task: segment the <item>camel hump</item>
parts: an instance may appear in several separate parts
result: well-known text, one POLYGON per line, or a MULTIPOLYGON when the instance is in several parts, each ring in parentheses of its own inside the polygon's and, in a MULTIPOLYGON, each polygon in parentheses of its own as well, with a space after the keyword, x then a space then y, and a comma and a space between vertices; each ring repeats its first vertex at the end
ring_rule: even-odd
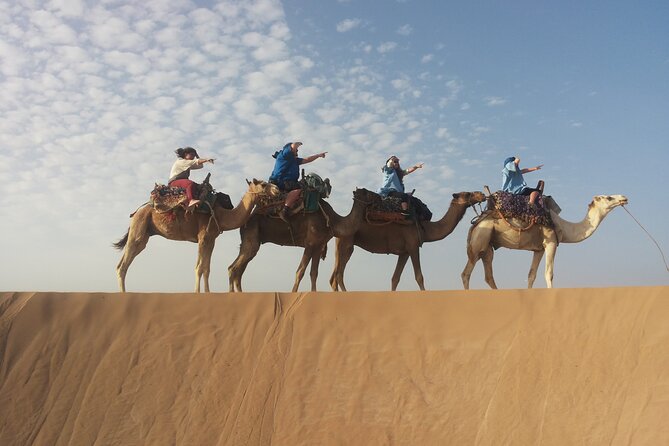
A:
POLYGON ((491 195, 487 205, 487 211, 496 211, 501 214, 504 218, 516 218, 524 221, 531 222, 553 228, 554 226, 549 212, 545 204, 545 197, 540 196, 535 205, 531 206, 529 203, 529 196, 513 194, 512 192, 498 191, 491 195))

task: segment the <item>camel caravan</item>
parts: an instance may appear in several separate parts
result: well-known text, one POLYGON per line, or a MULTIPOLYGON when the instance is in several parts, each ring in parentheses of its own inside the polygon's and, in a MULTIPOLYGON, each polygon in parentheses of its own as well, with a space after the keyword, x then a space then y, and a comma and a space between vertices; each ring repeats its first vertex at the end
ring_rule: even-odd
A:
POLYGON ((333 291, 346 291, 343 274, 356 246, 371 253, 397 255, 397 263, 391 279, 391 290, 396 290, 406 263, 410 258, 419 290, 426 290, 420 262, 420 249, 424 243, 442 240, 452 233, 470 207, 476 211, 467 235, 467 262, 461 276, 464 288, 469 289, 471 274, 478 260, 483 261, 485 281, 491 288, 496 289, 492 266, 494 251, 500 247, 534 252, 528 276, 528 289, 533 287, 540 261, 546 254, 545 277, 547 287, 552 288, 554 257, 559 243, 577 243, 591 236, 609 212, 618 206, 627 204, 627 197, 620 195, 596 196, 589 205, 584 220, 570 223, 559 216, 561 210, 553 198, 543 194, 543 180, 534 188, 527 187, 523 174, 541 169, 542 165, 521 170, 519 157, 509 157, 504 162, 502 190, 491 193, 486 185, 483 191, 453 193, 446 214, 434 222, 429 208, 411 193, 405 193, 404 177, 422 168, 423 162, 403 170, 398 157, 392 155, 382 167, 382 187, 376 192, 359 187, 352 191, 352 206, 346 215, 339 215, 327 201, 332 189, 330 182, 314 173, 306 174, 301 166, 327 156, 325 152, 301 158, 298 152, 302 142, 293 142, 274 152, 275 166, 268 181, 257 180, 247 181, 248 189, 234 208, 228 195, 214 190, 209 181, 210 173, 200 185, 189 179, 190 172, 216 160, 209 158, 201 158, 193 147, 180 148, 166 185, 156 184, 147 201, 132 213, 128 232, 112 246, 124 252, 116 268, 120 292, 126 292, 125 281, 128 269, 133 260, 147 245, 150 236, 159 235, 168 239, 198 243, 198 255, 195 270, 195 292, 201 292, 200 283, 204 282, 204 291, 209 292, 210 262, 216 239, 222 232, 239 229, 241 240, 238 256, 228 268, 229 292, 242 292, 242 274, 264 243, 303 248, 303 255, 298 265, 292 290, 296 292, 310 264, 311 291, 316 291, 320 261, 326 258, 328 242, 335 237, 334 267, 329 282, 333 291))

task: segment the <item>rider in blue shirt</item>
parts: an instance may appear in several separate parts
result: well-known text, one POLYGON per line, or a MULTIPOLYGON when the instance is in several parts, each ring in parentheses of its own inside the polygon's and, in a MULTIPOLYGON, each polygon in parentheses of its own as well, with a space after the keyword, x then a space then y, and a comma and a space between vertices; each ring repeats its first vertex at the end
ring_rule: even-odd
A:
POLYGON ((543 181, 540 180, 537 188, 532 188, 528 187, 522 174, 539 170, 543 167, 543 164, 532 168, 519 169, 520 158, 513 156, 505 159, 504 161, 502 190, 518 195, 529 195, 529 204, 533 207, 536 200, 543 192, 543 181))
POLYGON ((400 167, 399 158, 395 156, 391 156, 381 170, 382 170, 383 176, 382 185, 378 192, 381 196, 386 197, 388 196, 402 199, 401 205, 403 213, 408 214, 408 209, 409 195, 405 193, 403 177, 423 167, 423 163, 419 163, 407 169, 403 169, 400 167))
POLYGON ((298 150, 302 143, 300 142, 289 142, 282 149, 276 152, 273 156, 276 160, 274 168, 269 179, 270 182, 277 185, 280 190, 288 193, 285 200, 284 206, 279 215, 284 221, 287 221, 287 216, 290 210, 300 197, 299 166, 303 164, 309 163, 319 158, 324 158, 327 152, 324 152, 304 158, 298 157, 298 150))

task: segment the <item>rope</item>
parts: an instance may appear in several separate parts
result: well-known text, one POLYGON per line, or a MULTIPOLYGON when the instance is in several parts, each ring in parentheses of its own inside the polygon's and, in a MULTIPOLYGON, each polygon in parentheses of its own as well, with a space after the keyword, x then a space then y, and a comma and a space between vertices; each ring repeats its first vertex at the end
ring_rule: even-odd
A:
POLYGON ((642 229, 650 238, 654 243, 660 252, 666 269, 669 271, 669 266, 667 265, 667 261, 663 252, 658 243, 646 229, 641 224, 629 211, 626 207, 625 205, 621 205, 623 208, 633 219, 642 229))
POLYGON ((508 222, 504 216, 501 211, 498 211, 499 216, 513 229, 519 232, 523 232, 528 230, 533 227, 536 222, 536 219, 533 219, 530 224, 530 225, 525 228, 519 228, 513 225, 509 222, 508 222))

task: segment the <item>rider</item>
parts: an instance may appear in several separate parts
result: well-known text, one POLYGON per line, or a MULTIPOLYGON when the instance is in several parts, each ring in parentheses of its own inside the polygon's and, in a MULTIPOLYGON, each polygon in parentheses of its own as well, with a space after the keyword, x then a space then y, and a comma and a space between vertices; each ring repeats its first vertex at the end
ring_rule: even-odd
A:
POLYGON ((382 185, 378 192, 382 197, 394 197, 402 199, 401 204, 402 214, 409 215, 408 207, 410 196, 405 193, 405 189, 403 181, 404 176, 414 172, 418 169, 422 168, 424 163, 419 163, 406 169, 402 169, 398 157, 393 155, 387 160, 385 165, 381 169, 383 176, 382 185))
POLYGON ((289 192, 286 196, 284 206, 278 216, 283 220, 287 222, 287 216, 290 210, 298 200, 300 196, 301 186, 298 181, 299 177, 299 166, 303 164, 309 163, 319 158, 324 158, 328 152, 323 152, 304 158, 298 157, 298 150, 303 142, 289 142, 280 150, 274 153, 273 157, 276 161, 272 172, 269 178, 269 182, 275 184, 283 192, 289 192))
POLYGON ((517 195, 529 195, 529 202, 530 206, 534 206, 536 200, 543 192, 544 181, 540 180, 536 188, 532 188, 528 187, 522 174, 539 170, 544 166, 542 164, 532 168, 519 169, 520 158, 513 156, 506 158, 504 161, 502 190, 517 195))
POLYGON ((188 206, 189 208, 198 204, 200 200, 194 198, 194 188, 197 184, 189 179, 191 169, 201 169, 206 162, 214 164, 214 158, 199 158, 196 150, 192 147, 178 148, 175 152, 178 158, 172 166, 168 183, 172 187, 180 187, 185 189, 189 202, 188 206))

